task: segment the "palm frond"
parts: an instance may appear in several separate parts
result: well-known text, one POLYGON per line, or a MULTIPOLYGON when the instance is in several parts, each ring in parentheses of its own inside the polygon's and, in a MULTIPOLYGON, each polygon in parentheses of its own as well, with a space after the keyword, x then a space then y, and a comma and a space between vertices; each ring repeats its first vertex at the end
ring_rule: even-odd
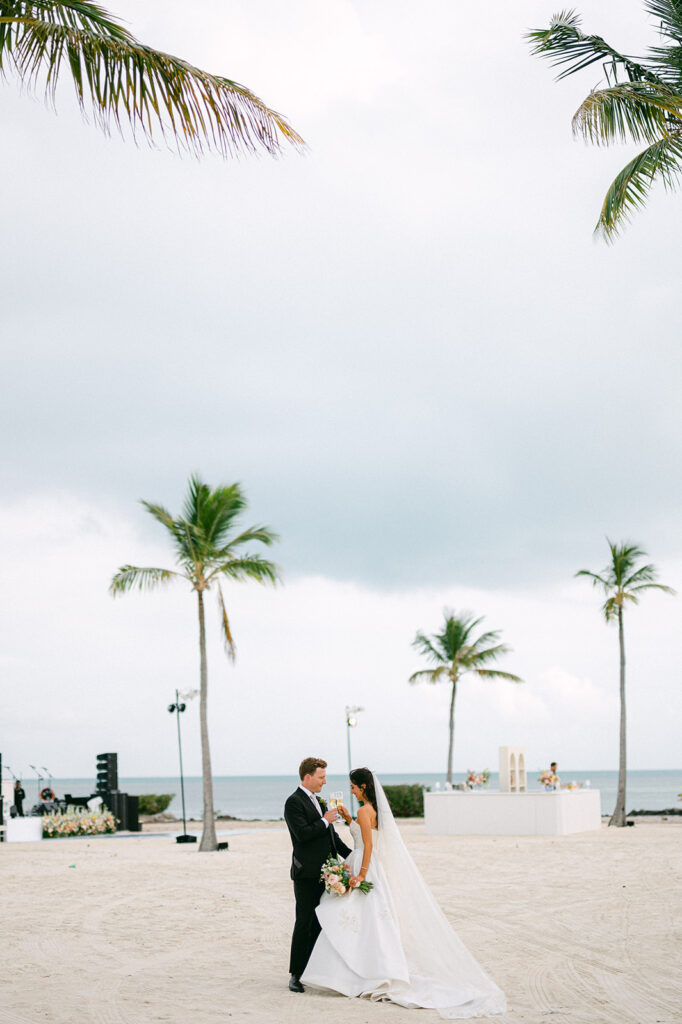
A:
POLYGON ((494 631, 487 631, 477 637, 473 642, 470 649, 474 653, 476 653, 487 644, 495 644, 499 640, 500 630, 494 631))
POLYGON ((522 683, 523 679, 511 673, 499 670, 489 669, 476 669, 476 674, 480 676, 488 678, 503 679, 518 683, 522 683))
POLYGON ((668 136, 653 144, 639 154, 622 169, 611 184, 606 194, 595 232, 611 242, 615 239, 624 225, 630 220, 632 213, 644 207, 653 185, 659 178, 667 190, 676 190, 682 169, 682 134, 668 136))
POLYGON ((222 543, 237 518, 247 506, 246 499, 239 484, 225 485, 212 489, 195 475, 190 478, 188 492, 183 507, 183 516, 196 542, 196 546, 212 557, 216 557, 222 543))
POLYGON ((120 595, 135 589, 142 591, 152 590, 168 582, 174 577, 178 577, 182 575, 174 571, 151 567, 138 567, 126 565, 121 567, 113 577, 109 587, 109 592, 114 596, 120 595))
POLYGON ((3 0, 0 39, 0 71, 10 66, 25 84, 34 89, 44 76, 46 97, 54 103, 58 81, 64 68, 70 72, 82 111, 88 106, 97 125, 108 133, 113 125, 121 130, 123 119, 150 141, 159 136, 173 141, 178 148, 199 155, 206 150, 215 150, 225 157, 262 150, 277 156, 285 142, 300 147, 304 142, 281 114, 271 109, 245 86, 223 77, 207 73, 185 61, 141 44, 97 5, 80 0, 3 0))
POLYGON ((601 586, 607 590, 609 586, 609 582, 602 576, 596 573, 594 573, 588 570, 580 570, 573 575, 576 577, 586 577, 590 579, 593 586, 601 586))
POLYGON ((629 81, 645 81, 663 83, 661 79, 646 65, 618 52, 600 36, 583 34, 579 29, 580 19, 574 11, 568 10, 555 15, 551 19, 549 29, 532 31, 525 36, 531 43, 531 54, 549 59, 552 67, 564 67, 557 77, 558 81, 597 63, 609 65, 615 78, 619 69, 623 69, 629 81))
POLYGON ((468 667, 475 668, 488 662, 497 660, 501 656, 511 652, 511 648, 507 644, 499 643, 492 647, 485 649, 471 648, 462 660, 462 664, 468 667))
POLYGON ((654 583, 658 574, 656 567, 652 564, 647 564, 631 571, 631 565, 627 566, 622 583, 623 587, 627 589, 643 584, 649 584, 654 583))
POLYGON ((187 530, 187 524, 181 519, 174 519, 170 512, 161 505, 141 500, 140 504, 162 525, 167 529, 173 540, 178 558, 183 564, 190 564, 196 561, 194 549, 192 543, 192 539, 187 530))
POLYGON ((429 637, 418 631, 412 644, 421 654, 438 663, 442 663, 447 660, 439 650, 434 645, 429 637))
POLYGON ((171 514, 162 506, 158 504, 148 502, 144 500, 140 500, 140 504, 160 523, 174 535, 177 533, 177 525, 171 514))
POLYGON ((607 623, 615 620, 618 616, 618 612, 620 605, 616 597, 612 596, 607 599, 602 607, 603 614, 607 623))
POLYGON ((432 683, 438 682, 443 675, 447 674, 448 668, 446 665, 441 665, 436 668, 417 671, 410 676, 408 680, 409 683, 415 683, 425 681, 432 683))
POLYGON ((271 562, 256 555, 248 555, 240 558, 232 558, 213 567, 207 577, 208 581, 220 576, 236 580, 252 579, 258 582, 276 584, 280 578, 280 571, 278 566, 271 562))
POLYGON ((264 525, 248 528, 229 542, 229 545, 222 549, 222 553, 226 555, 234 548, 241 545, 252 541, 259 542, 267 546, 271 545, 280 539, 279 535, 264 525))
POLYGON ((678 0, 646 0, 645 7, 648 12, 658 23, 659 30, 662 35, 682 45, 682 2, 678 0))
POLYGON ((234 662, 236 658, 236 649, 232 635, 221 586, 218 583, 218 598, 221 615, 222 632, 227 656, 234 662))
POLYGON ((635 82, 621 84, 591 92, 575 113, 572 124, 574 134, 579 135, 595 145, 609 144, 615 141, 628 141, 654 143, 671 132, 682 130, 682 96, 671 91, 668 87, 647 83, 635 82))
POLYGON ((482 621, 482 617, 476 617, 469 611, 462 611, 458 613, 451 609, 443 608, 444 623, 442 631, 433 635, 433 639, 437 647, 441 652, 443 659, 451 662, 460 661, 477 642, 471 639, 472 634, 482 621))
POLYGON ((630 589, 634 593, 635 593, 647 590, 658 590, 673 596, 677 595, 677 591, 673 588, 669 586, 657 583, 644 583, 630 589))

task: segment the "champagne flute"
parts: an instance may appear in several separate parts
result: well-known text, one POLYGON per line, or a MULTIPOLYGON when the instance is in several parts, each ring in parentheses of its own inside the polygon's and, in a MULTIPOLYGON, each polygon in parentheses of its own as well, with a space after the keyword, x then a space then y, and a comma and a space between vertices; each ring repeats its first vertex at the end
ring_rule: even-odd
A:
POLYGON ((330 809, 337 809, 337 795, 339 795, 335 792, 330 794, 329 801, 329 805, 330 809))

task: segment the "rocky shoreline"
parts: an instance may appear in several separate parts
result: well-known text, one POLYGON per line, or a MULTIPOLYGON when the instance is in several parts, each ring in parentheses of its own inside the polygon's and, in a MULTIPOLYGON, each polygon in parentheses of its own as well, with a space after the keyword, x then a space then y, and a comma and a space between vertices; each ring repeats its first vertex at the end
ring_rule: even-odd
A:
POLYGON ((661 810, 651 810, 645 809, 633 810, 628 813, 627 817, 648 816, 657 816, 661 817, 668 816, 682 816, 682 808, 672 808, 661 810))

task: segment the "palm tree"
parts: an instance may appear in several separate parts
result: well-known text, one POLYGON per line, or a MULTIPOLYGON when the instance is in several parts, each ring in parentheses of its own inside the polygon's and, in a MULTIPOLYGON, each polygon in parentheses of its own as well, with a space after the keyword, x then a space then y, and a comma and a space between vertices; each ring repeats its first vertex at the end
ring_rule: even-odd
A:
POLYGON ((180 518, 174 518, 161 505, 141 502, 150 514, 167 529, 174 545, 178 569, 146 568, 124 565, 115 573, 109 588, 113 596, 126 593, 136 588, 143 591, 154 589, 178 577, 187 580, 197 596, 199 629, 200 671, 200 717, 203 787, 203 832, 200 851, 211 851, 217 848, 215 828, 211 763, 207 722, 207 668, 204 593, 215 586, 227 655, 233 661, 235 657, 235 648, 220 583, 221 579, 242 581, 248 579, 263 583, 276 583, 279 572, 274 564, 254 554, 242 553, 243 546, 252 542, 271 545, 278 537, 265 526, 250 527, 238 533, 232 533, 237 520, 247 504, 240 485, 221 486, 212 490, 196 476, 192 475, 180 518))
POLYGON ((610 561, 600 575, 584 569, 574 575, 589 577, 594 586, 602 589, 606 597, 602 610, 607 623, 617 621, 620 653, 620 746, 618 792, 614 811, 609 821, 609 825, 621 827, 626 825, 625 801, 626 795, 626 742, 625 653, 623 619, 625 603, 639 604, 639 595, 644 591, 655 589, 671 594, 676 593, 672 588, 655 582, 658 572, 653 564, 636 565, 639 559, 647 558, 646 552, 632 543, 616 544, 607 539, 611 556, 610 561))
POLYGON ((183 60, 143 45, 97 4, 83 0, 0 0, 0 75, 12 69, 27 86, 34 87, 44 78, 46 98, 53 102, 62 69, 72 77, 80 107, 84 112, 87 100, 95 123, 107 133, 113 125, 120 129, 123 118, 129 122, 134 135, 140 131, 148 140, 171 137, 176 146, 199 155, 205 149, 214 149, 226 157, 262 149, 274 156, 280 151, 283 140, 298 146, 303 141, 282 115, 276 113, 246 87, 223 77, 210 74, 183 60))
POLYGON ((659 23, 659 30, 665 45, 650 47, 647 56, 633 59, 615 50, 599 36, 583 34, 580 30, 580 19, 572 10, 553 15, 549 29, 530 32, 527 37, 532 42, 532 54, 549 58, 552 65, 563 68, 557 78, 562 79, 596 63, 601 65, 605 75, 605 85, 591 91, 575 113, 573 120, 573 133, 597 145, 630 140, 646 147, 620 171, 606 193, 596 230, 608 240, 613 240, 632 212, 644 206, 654 181, 661 180, 667 189, 676 189, 682 169, 682 3, 678 0, 646 0, 644 7, 659 23))
POLYGON ((447 771, 447 782, 452 785, 452 774, 454 739, 454 713, 458 679, 468 671, 484 678, 500 678, 515 682, 523 682, 520 678, 508 672, 484 667, 510 651, 508 646, 499 642, 499 631, 487 631, 476 638, 472 635, 483 619, 475 619, 471 613, 463 612, 459 615, 446 608, 444 612, 444 622, 442 631, 429 637, 418 631, 412 645, 436 667, 415 672, 409 678, 410 683, 425 681, 434 684, 442 680, 449 680, 451 687, 449 718, 449 741, 447 771))

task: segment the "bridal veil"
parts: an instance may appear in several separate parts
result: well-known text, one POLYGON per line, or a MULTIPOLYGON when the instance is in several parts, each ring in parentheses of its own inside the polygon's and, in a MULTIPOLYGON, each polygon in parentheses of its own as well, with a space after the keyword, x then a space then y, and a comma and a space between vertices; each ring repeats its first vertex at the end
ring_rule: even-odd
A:
POLYGON ((391 893, 406 961, 409 967, 409 996, 411 1004, 435 1008, 445 1019, 458 1019, 506 1012, 506 1001, 503 993, 481 967, 456 934, 431 892, 404 843, 384 791, 376 775, 372 773, 376 792, 378 821, 377 848, 391 893))

